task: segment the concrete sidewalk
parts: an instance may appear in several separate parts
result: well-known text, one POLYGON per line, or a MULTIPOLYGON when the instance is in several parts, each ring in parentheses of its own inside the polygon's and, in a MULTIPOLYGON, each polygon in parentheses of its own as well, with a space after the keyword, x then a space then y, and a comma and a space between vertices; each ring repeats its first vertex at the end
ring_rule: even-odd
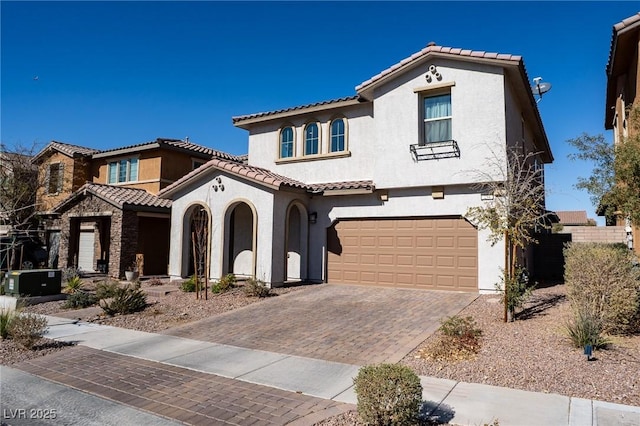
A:
MULTIPOLYGON (((343 403, 356 404, 357 400, 352 386, 360 366, 200 341, 165 335, 79 322, 75 323, 63 318, 47 317, 49 324, 47 337, 62 341, 71 341, 87 347, 224 377, 343 403)), ((498 419, 500 426, 517 425, 564 425, 579 426, 640 425, 640 408, 558 395, 532 392, 421 376, 423 388, 424 413, 441 421, 464 425, 481 425, 498 419)), ((310 424, 308 417, 306 423, 298 421, 294 424, 310 424)))

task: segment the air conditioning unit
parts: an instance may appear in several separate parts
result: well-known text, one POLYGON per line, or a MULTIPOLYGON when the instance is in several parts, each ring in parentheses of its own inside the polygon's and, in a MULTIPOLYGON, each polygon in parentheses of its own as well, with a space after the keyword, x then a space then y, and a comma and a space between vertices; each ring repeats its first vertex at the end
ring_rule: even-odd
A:
POLYGON ((7 272, 4 283, 5 294, 9 295, 30 297, 31 296, 38 296, 55 295, 61 293, 61 282, 62 278, 60 269, 41 269, 37 270, 19 270, 7 272))

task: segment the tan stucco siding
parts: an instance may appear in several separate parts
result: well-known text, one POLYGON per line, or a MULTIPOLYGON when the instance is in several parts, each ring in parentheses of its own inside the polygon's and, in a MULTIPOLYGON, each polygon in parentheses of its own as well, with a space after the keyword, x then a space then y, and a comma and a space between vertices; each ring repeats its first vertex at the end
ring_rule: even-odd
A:
POLYGON ((40 163, 38 170, 38 177, 40 184, 37 191, 37 211, 47 211, 51 209, 70 195, 76 182, 74 178, 74 159, 58 152, 54 152, 40 163), (63 168, 62 186, 60 191, 51 193, 49 191, 49 182, 47 178, 49 169, 51 165, 57 163, 61 164, 63 168))
MULTIPOLYGON (((197 158, 188 154, 172 151, 165 151, 161 153, 161 162, 162 160, 161 169, 162 173, 161 175, 164 181, 161 185, 161 189, 167 186, 171 183, 179 179, 183 176, 191 171, 193 167, 192 158, 197 158)), ((200 161, 205 162, 209 160, 204 159, 200 161)))

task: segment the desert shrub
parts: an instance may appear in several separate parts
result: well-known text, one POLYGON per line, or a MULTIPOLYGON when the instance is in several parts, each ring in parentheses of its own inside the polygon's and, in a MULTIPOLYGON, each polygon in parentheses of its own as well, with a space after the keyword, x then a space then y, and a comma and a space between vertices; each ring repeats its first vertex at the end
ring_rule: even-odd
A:
POLYGON ((81 290, 83 285, 83 282, 79 276, 75 276, 66 281, 66 285, 64 291, 66 293, 72 294, 77 292, 81 290))
POLYGON ((114 297, 121 286, 117 281, 105 280, 107 281, 102 281, 97 284, 95 292, 96 298, 100 300, 114 297))
POLYGON ((180 286, 181 290, 184 292, 195 292, 196 290, 196 280, 195 276, 191 276, 188 280, 183 281, 180 286))
POLYGON ((144 310, 147 304, 146 301, 146 295, 141 289, 128 286, 120 287, 116 290, 116 294, 111 298, 107 299, 102 299, 100 302, 100 306, 106 314, 112 316, 116 314, 127 314, 144 310))
POLYGON ((97 301, 97 297, 90 293, 82 291, 77 291, 70 294, 67 299, 63 305, 63 309, 79 309, 88 307, 94 305, 97 301))
POLYGON ((618 334, 623 334, 636 331, 638 314, 640 307, 640 269, 634 268, 630 251, 619 246, 609 244, 587 243, 573 243, 564 249, 565 263, 565 280, 568 298, 576 318, 579 312, 588 312, 601 324, 603 333, 618 334))
POLYGON ((244 290, 246 296, 263 298, 271 295, 271 289, 265 285, 264 281, 253 278, 250 278, 245 281, 244 290))
POLYGON ((5 340, 8 336, 9 330, 9 326, 11 322, 16 316, 16 312, 14 309, 4 308, 0 308, 0 337, 5 340))
POLYGON ((235 286, 237 280, 234 274, 227 274, 218 281, 214 283, 211 287, 212 293, 223 293, 228 291, 235 286))
POLYGON ((439 329, 439 333, 433 341, 427 346, 419 351, 420 358, 430 359, 438 361, 458 361, 473 358, 478 352, 480 348, 480 339, 482 332, 477 326, 475 320, 469 316, 464 318, 457 316, 452 316, 441 321, 441 325, 439 329))
POLYGON ((152 278, 148 281, 148 285, 151 286, 160 286, 164 284, 164 282, 158 278, 152 278))
POLYGON ((419 377, 408 367, 396 364, 382 364, 362 367, 354 380, 355 390, 357 397, 357 408, 359 416, 366 424, 383 426, 390 425, 411 425, 416 423, 422 398, 422 388, 419 377))
POLYGON ((8 328, 8 336, 22 346, 30 350, 34 345, 43 335, 47 328, 47 320, 42 316, 30 313, 17 315, 10 321, 8 328))
POLYGON ((77 268, 71 267, 67 268, 62 269, 61 274, 62 282, 67 282, 74 278, 79 278, 80 276, 80 272, 77 268))
POLYGON ((517 266, 513 277, 505 278, 504 270, 502 269, 501 282, 495 287, 503 291, 501 299, 501 303, 504 304, 505 293, 508 298, 507 309, 515 318, 515 310, 522 308, 525 303, 529 300, 535 287, 535 283, 531 284, 529 278, 529 272, 524 268, 517 266))
POLYGON ((574 346, 580 348, 590 345, 594 348, 605 348, 609 342, 606 338, 602 336, 602 328, 601 321, 589 313, 580 311, 575 313, 575 316, 566 323, 566 331, 574 346))

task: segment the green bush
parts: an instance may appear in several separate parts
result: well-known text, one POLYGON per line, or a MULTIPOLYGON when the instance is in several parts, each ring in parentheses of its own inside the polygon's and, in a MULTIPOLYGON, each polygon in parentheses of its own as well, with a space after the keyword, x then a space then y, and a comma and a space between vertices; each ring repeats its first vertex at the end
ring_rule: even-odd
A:
POLYGON ((67 299, 63 306, 64 309, 79 309, 88 307, 94 305, 98 300, 95 296, 90 293, 82 291, 77 291, 70 294, 67 299))
POLYGON ((227 274, 218 281, 214 283, 211 287, 212 293, 223 293, 228 291, 235 286, 237 280, 234 274, 227 274))
POLYGON ((501 302, 504 306, 504 298, 506 293, 508 298, 507 309, 513 316, 515 319, 515 310, 522 308, 525 303, 529 300, 535 287, 535 283, 530 284, 529 275, 526 269, 519 266, 516 268, 513 276, 505 279, 504 269, 502 269, 501 280, 500 284, 496 285, 499 290, 503 290, 501 302))
POLYGON ((0 308, 0 338, 5 339, 8 337, 10 324, 17 314, 15 310, 6 308, 0 308))
POLYGON ((81 290, 83 285, 83 282, 79 276, 75 276, 75 277, 70 278, 66 283, 64 291, 66 293, 72 294, 77 292, 81 290))
POLYGON ((470 316, 463 318, 456 315, 447 318, 441 321, 440 331, 446 336, 462 338, 478 338, 482 333, 481 329, 476 328, 476 321, 470 316))
POLYGON ((419 377, 408 367, 395 364, 382 364, 362 367, 354 381, 357 398, 357 408, 360 418, 367 424, 380 426, 393 425, 412 425, 417 422, 422 396, 422 388, 419 377))
POLYGON ((603 333, 618 334, 624 334, 637 331, 637 321, 640 305, 640 268, 633 268, 632 255, 629 250, 616 245, 592 243, 573 243, 564 249, 565 263, 565 282, 567 290, 567 296, 576 317, 579 312, 587 312, 601 324, 603 333))
POLYGON ((566 325, 566 331, 575 347, 580 348, 590 345, 594 348, 604 348, 609 343, 607 339, 602 336, 602 326, 600 320, 585 312, 577 312, 574 318, 568 321, 566 325))
POLYGON ((17 315, 9 322, 8 331, 8 336, 19 344, 28 349, 31 349, 34 345, 43 335, 47 328, 47 320, 42 316, 30 313, 17 315))
POLYGON ((253 297, 257 297, 262 298, 267 297, 271 295, 271 289, 265 285, 265 284, 262 280, 258 280, 254 278, 250 278, 245 281, 244 290, 246 296, 253 297))
POLYGON ((146 309, 146 295, 141 289, 128 286, 117 288, 115 295, 111 298, 107 299, 102 299, 100 302, 100 306, 106 314, 112 316, 116 314, 127 314, 140 311, 146 309))
POLYGON ((96 298, 100 300, 114 297, 121 286, 117 281, 105 280, 107 281, 102 281, 97 284, 95 292, 96 298))
POLYGON ((196 281, 195 276, 191 276, 189 279, 182 282, 180 287, 183 292, 195 292, 196 290, 196 281))

